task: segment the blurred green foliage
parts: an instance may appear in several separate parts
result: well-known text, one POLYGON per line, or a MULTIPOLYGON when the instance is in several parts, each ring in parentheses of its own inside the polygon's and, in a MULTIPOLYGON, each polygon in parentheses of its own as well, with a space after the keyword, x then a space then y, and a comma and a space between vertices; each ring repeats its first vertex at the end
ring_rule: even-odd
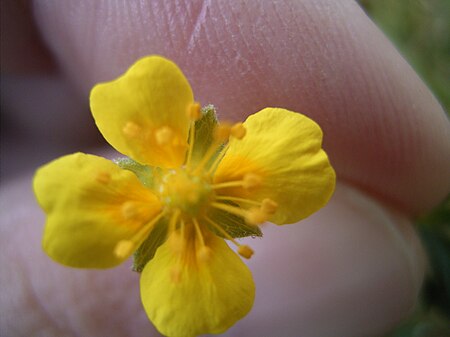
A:
POLYGON ((450 107, 450 0, 361 0, 360 3, 369 15, 393 42, 405 57, 431 89, 447 111, 450 107))
MULTIPOLYGON (((359 0, 360 4, 373 20, 393 42, 434 93, 448 113, 450 106, 450 0, 359 0)), ((450 195, 446 200, 432 212, 416 221, 418 231, 428 255, 430 267, 421 295, 420 302, 414 313, 404 322, 385 337, 450 337, 450 195)))

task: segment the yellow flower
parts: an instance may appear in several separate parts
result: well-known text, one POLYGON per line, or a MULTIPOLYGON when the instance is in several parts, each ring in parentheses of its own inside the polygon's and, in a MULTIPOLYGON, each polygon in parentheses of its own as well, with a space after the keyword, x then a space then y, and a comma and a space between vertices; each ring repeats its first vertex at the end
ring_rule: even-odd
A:
POLYGON ((135 251, 135 270, 142 271, 141 284, 142 302, 149 317, 161 333, 170 336, 193 336, 206 333, 221 333, 247 314, 254 302, 255 288, 250 271, 224 240, 232 241, 241 257, 250 258, 254 252, 249 246, 239 244, 235 238, 252 235, 261 235, 258 225, 267 221, 281 225, 296 222, 308 216, 326 204, 334 189, 335 174, 321 145, 322 133, 318 125, 304 115, 277 108, 267 108, 249 117, 244 123, 218 125, 212 107, 201 110, 184 75, 173 62, 158 56, 149 56, 138 61, 124 75, 113 81, 95 86, 91 93, 91 108, 96 124, 105 138, 116 150, 133 159, 123 159, 113 162, 96 156, 78 153, 62 157, 40 168, 34 178, 34 189, 38 202, 48 215, 43 240, 43 248, 51 258, 67 266, 87 268, 108 268, 123 262, 135 251))

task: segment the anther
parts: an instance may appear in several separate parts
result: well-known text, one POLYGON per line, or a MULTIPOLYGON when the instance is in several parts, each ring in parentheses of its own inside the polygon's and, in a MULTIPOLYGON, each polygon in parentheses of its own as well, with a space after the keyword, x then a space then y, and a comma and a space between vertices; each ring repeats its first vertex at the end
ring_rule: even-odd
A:
POLYGON ((242 123, 235 123, 231 128, 230 132, 233 137, 240 140, 241 139, 246 135, 246 130, 242 123))
POLYGON ((246 214, 245 219, 248 224, 254 225, 258 225, 263 223, 267 221, 268 219, 268 214, 262 211, 261 209, 257 208, 251 208, 246 214))
POLYGON ((102 184, 108 184, 111 180, 111 175, 107 172, 100 172, 95 176, 96 181, 102 184))
POLYGON ((197 259, 201 262, 209 262, 212 256, 212 249, 206 246, 201 246, 196 252, 197 259))
POLYGON ((122 204, 121 211, 123 218, 127 220, 131 219, 137 215, 138 211, 136 206, 133 201, 128 201, 122 204))
POLYGON ((197 102, 193 102, 188 109, 187 113, 189 118, 193 121, 196 121, 200 119, 202 115, 201 112, 201 107, 199 103, 197 102))
POLYGON ((276 211, 278 207, 278 204, 274 201, 268 198, 262 200, 261 209, 264 212, 268 214, 274 214, 276 211))
POLYGON ((262 180, 261 176, 258 175, 253 173, 247 173, 243 178, 243 187, 248 190, 256 188, 260 186, 262 182, 262 180))
POLYGON ((134 244, 132 241, 126 240, 120 240, 116 245, 114 249, 114 254, 119 258, 123 258, 127 256, 131 253, 134 248, 134 244))
POLYGON ((245 245, 241 245, 226 231, 219 225, 209 218, 205 217, 204 219, 208 222, 220 232, 225 238, 229 240, 238 247, 238 254, 248 259, 254 254, 254 252, 249 246, 245 245))
POLYGON ((224 142, 228 141, 231 132, 231 128, 230 125, 226 123, 222 123, 217 126, 214 131, 214 137, 217 141, 224 142))
POLYGON ((163 126, 155 131, 155 137, 157 144, 163 146, 168 144, 172 141, 174 137, 174 133, 172 129, 167 126, 163 126))
POLYGON ((141 130, 140 126, 133 122, 127 122, 123 128, 122 131, 126 136, 131 137, 136 137, 141 131, 141 130))
POLYGON ((247 259, 250 259, 254 253, 254 252, 249 246, 245 245, 239 245, 238 250, 238 254, 247 259))

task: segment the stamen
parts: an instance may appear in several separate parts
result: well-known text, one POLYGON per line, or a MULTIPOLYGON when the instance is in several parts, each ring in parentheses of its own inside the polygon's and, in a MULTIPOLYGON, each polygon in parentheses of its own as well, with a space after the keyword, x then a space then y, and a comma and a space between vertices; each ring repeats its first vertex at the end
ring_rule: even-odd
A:
POLYGON ((205 216, 204 219, 208 222, 217 230, 227 239, 229 240, 238 247, 238 253, 245 258, 249 259, 253 254, 253 250, 248 246, 239 244, 234 238, 219 225, 209 218, 209 217, 205 216))
MULTIPOLYGON (((244 210, 239 207, 231 205, 216 202, 212 202, 211 205, 213 207, 230 213, 244 218, 248 224, 254 225, 258 225, 263 223, 267 221, 269 217, 268 213, 264 212, 259 208, 253 208, 249 210, 244 210)), ((242 199, 246 201, 248 199, 242 199)))
POLYGON ((201 246, 196 252, 196 256, 198 261, 205 263, 211 260, 213 252, 212 249, 207 246, 201 246))
POLYGON ((248 190, 254 189, 260 186, 261 186, 262 180, 261 176, 258 175, 253 173, 247 173, 243 178, 243 187, 248 190))
POLYGON ((254 200, 237 197, 227 196, 220 196, 220 195, 215 197, 216 200, 230 201, 235 202, 241 203, 245 203, 256 206, 261 207, 262 205, 262 203, 254 200))
POLYGON ((206 246, 203 235, 201 231, 201 229, 197 219, 195 218, 192 219, 194 224, 196 233, 196 237, 198 237, 200 245, 200 246, 196 251, 196 255, 197 259, 201 262, 207 262, 211 259, 212 255, 212 250, 208 247, 206 246))
POLYGON ((229 144, 227 143, 214 160, 214 161, 211 165, 208 171, 207 170, 207 175, 211 175, 216 169, 219 164, 222 160, 226 153, 229 147, 229 144))
POLYGON ((213 184, 211 186, 212 189, 219 189, 233 187, 242 187, 243 185, 243 180, 237 180, 235 181, 231 181, 219 183, 213 184))
POLYGON ((227 239, 229 240, 234 244, 239 247, 240 245, 235 239, 219 225, 207 216, 204 216, 204 219, 208 222, 216 229, 227 239))
POLYGON ((135 203, 131 201, 126 201, 121 207, 121 212, 124 219, 129 220, 136 216, 138 213, 138 209, 135 203))
POLYGON ((212 189, 219 189, 233 187, 242 187, 246 189, 247 190, 251 190, 261 186, 262 182, 262 178, 258 175, 253 173, 248 173, 246 174, 245 174, 242 180, 229 181, 220 183, 213 184, 211 185, 212 189))
POLYGON ((222 143, 228 141, 231 131, 231 126, 227 123, 222 123, 218 125, 217 125, 215 129, 214 130, 214 139, 217 141, 222 143))
POLYGON ((278 207, 278 204, 274 201, 271 199, 267 198, 262 200, 261 210, 266 213, 269 214, 274 214, 276 211, 278 207))
POLYGON ((203 236, 201 231, 200 226, 197 219, 195 218, 192 219, 192 220, 194 224, 195 228, 196 234, 200 242, 200 244, 201 246, 205 246, 205 244, 203 236))
POLYGON ((235 123, 231 128, 231 135, 237 139, 243 139, 246 134, 246 130, 242 123, 235 123))
POLYGON ((133 122, 127 122, 123 128, 122 131, 124 134, 125 135, 129 137, 137 137, 138 135, 141 131, 141 127, 135 123, 133 122))
POLYGON ((245 219, 248 224, 254 225, 258 225, 263 223, 267 221, 268 219, 268 214, 262 211, 262 210, 258 208, 255 208, 251 209, 246 212, 245 219))
POLYGON ((188 116, 191 120, 192 121, 196 121, 200 119, 202 115, 201 112, 201 106, 199 102, 195 102, 191 104, 191 105, 188 109, 188 113, 187 111, 188 116))
POLYGON ((129 239, 119 241, 116 245, 114 249, 114 253, 117 257, 122 258, 127 255, 146 238, 153 228, 153 227, 161 218, 165 213, 165 211, 161 212, 154 218, 148 223, 143 226, 140 230, 129 239))
POLYGON ((195 121, 193 121, 190 126, 189 133, 189 144, 186 162, 186 167, 189 169, 191 163, 193 150, 194 149, 195 135, 195 121))
POLYGON ((226 204, 214 202, 213 203, 212 201, 211 206, 225 211, 238 216, 242 217, 246 217, 247 213, 239 207, 234 206, 226 204))
MULTIPOLYGON (((220 146, 229 140, 231 129, 230 124, 223 123, 216 126, 214 130, 214 136, 213 134, 214 139, 212 143, 208 149, 200 162, 195 169, 193 173, 199 173, 213 156, 216 154, 220 146)), ((217 161, 217 158, 214 162, 214 165, 217 161)), ((217 156, 220 157, 221 153, 217 156)))
POLYGON ((186 165, 187 168, 189 168, 191 162, 193 150, 194 149, 195 133, 195 122, 200 119, 202 115, 201 112, 201 107, 199 103, 195 102, 189 107, 188 112, 188 116, 191 120, 191 123, 189 131, 189 146, 187 154, 186 165))
POLYGON ((161 146, 168 145, 174 138, 174 134, 173 130, 169 127, 168 126, 164 126, 160 128, 158 128, 155 132, 155 137, 157 144, 161 146))
POLYGON ((124 258, 130 254, 133 250, 135 246, 133 241, 127 240, 120 240, 116 245, 114 249, 114 255, 119 258, 121 259, 124 258))
POLYGON ((247 245, 240 245, 238 248, 238 254, 247 259, 250 259, 254 253, 253 249, 252 249, 247 245))
POLYGON ((107 184, 111 181, 111 175, 107 172, 99 172, 95 178, 97 182, 101 183, 106 185, 107 184))
POLYGON ((180 230, 179 235, 176 229, 176 223, 178 219, 181 212, 180 210, 176 210, 172 216, 169 223, 169 233, 172 233, 171 237, 175 237, 173 236, 176 235, 176 240, 171 243, 177 245, 174 247, 174 253, 178 253, 175 266, 170 270, 170 277, 173 283, 178 283, 181 281, 182 269, 182 264, 181 259, 182 261, 183 254, 178 254, 183 252, 186 244, 185 237, 185 225, 183 219, 181 219, 180 224, 180 230))
POLYGON ((213 156, 216 152, 218 148, 222 143, 223 142, 214 141, 210 146, 208 149, 200 162, 194 170, 193 174, 194 173, 198 174, 204 167, 213 156))
POLYGON ((177 221, 181 213, 182 212, 178 209, 177 208, 171 216, 169 224, 169 234, 170 234, 176 231, 176 227, 177 221))
POLYGON ((183 233, 179 234, 176 230, 176 227, 178 219, 180 214, 180 210, 176 209, 174 212, 171 216, 169 223, 168 230, 168 237, 169 243, 172 249, 175 253, 182 253, 185 247, 185 244, 184 237, 183 233))

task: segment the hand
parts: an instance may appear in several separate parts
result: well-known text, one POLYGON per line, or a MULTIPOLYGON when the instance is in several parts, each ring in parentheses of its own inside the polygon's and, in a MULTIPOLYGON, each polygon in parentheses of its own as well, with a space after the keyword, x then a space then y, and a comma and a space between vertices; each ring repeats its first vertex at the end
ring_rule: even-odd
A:
MULTIPOLYGON (((34 165, 62 154, 62 149, 83 150, 87 143, 96 144, 91 132, 93 123, 85 106, 90 88, 96 83, 115 78, 140 56, 159 53, 175 61, 190 80, 198 102, 216 104, 221 117, 240 120, 266 106, 277 106, 304 113, 318 122, 324 130, 324 145, 338 174, 339 184, 334 196, 326 208, 299 224, 282 227, 266 226, 264 239, 250 240, 256 254, 249 262, 257 288, 256 301, 252 312, 225 335, 234 336, 376 336, 387 331, 412 310, 424 275, 425 258, 410 219, 436 205, 450 190, 450 126, 439 105, 414 72, 353 1, 241 2, 176 1, 94 2, 85 0, 67 2, 33 1, 36 24, 50 51, 34 45, 27 54, 14 55, 9 73, 39 73, 39 78, 6 77, 8 119, 31 131, 21 151, 29 159, 27 171, 2 184, 1 201, 1 321, 6 336, 157 336, 140 305, 138 275, 129 271, 129 264, 107 271, 70 270, 53 262, 39 248, 44 218, 31 193, 31 177, 34 165)), ((10 150, 6 157, 19 166, 20 156, 10 150)), ((16 133, 8 135, 15 142, 16 133)))

